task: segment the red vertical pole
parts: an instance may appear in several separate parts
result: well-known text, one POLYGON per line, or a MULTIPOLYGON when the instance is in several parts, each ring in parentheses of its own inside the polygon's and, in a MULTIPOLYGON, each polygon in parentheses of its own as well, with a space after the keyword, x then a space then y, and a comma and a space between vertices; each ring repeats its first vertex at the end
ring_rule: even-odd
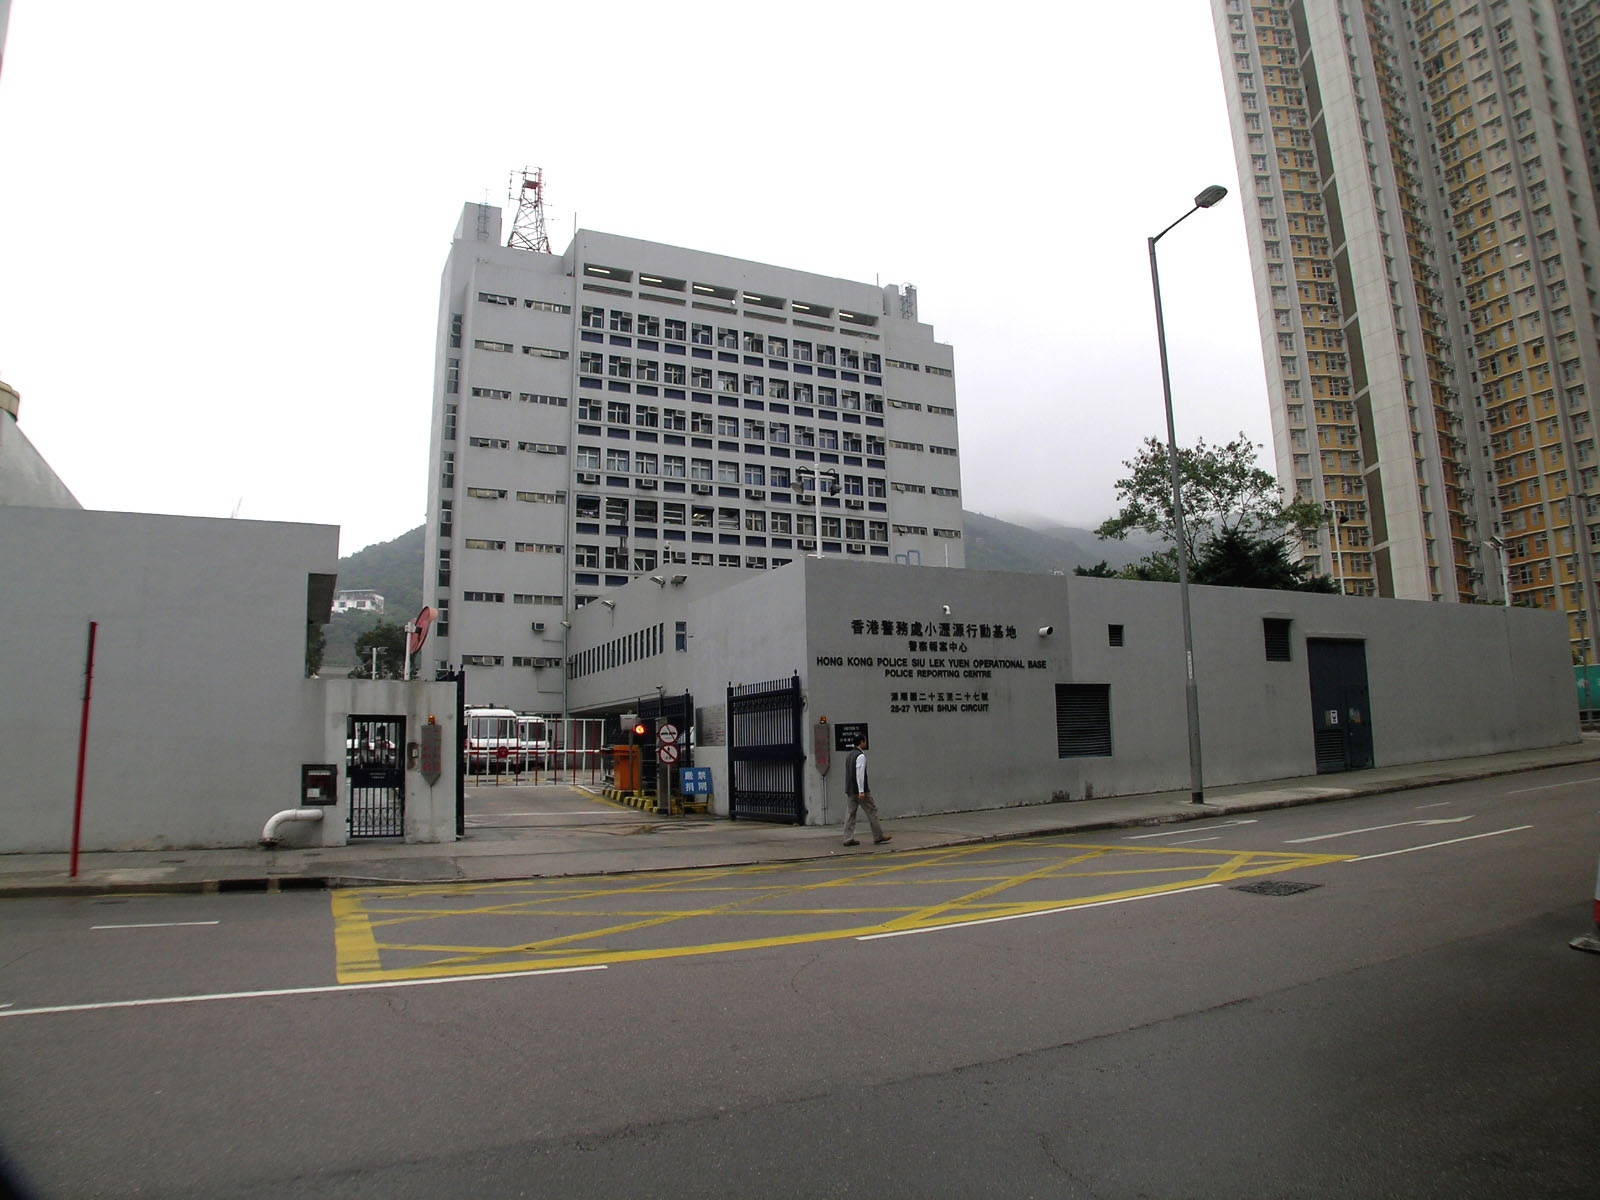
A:
POLYGON ((75 804, 69 876, 77 878, 78 867, 87 743, 89 730, 93 671, 98 622, 91 620, 88 627, 88 636, 78 755, 75 804))

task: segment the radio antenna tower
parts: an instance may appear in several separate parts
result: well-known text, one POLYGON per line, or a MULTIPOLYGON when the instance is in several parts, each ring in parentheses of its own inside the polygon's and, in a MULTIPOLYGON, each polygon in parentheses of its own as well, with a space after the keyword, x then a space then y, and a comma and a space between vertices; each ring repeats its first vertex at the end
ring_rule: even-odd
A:
POLYGON ((509 200, 516 204, 516 212, 507 244, 509 248, 517 248, 547 254, 552 253, 545 223, 542 169, 523 168, 519 187, 516 172, 511 175, 509 200))

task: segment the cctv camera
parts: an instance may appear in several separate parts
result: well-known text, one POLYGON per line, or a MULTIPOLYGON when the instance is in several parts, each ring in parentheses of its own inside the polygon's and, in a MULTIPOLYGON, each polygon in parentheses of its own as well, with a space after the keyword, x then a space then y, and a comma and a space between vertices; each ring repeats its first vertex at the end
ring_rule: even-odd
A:
POLYGON ((941 605, 943 615, 950 615, 951 609, 949 605, 941 605))
POLYGON ((1047 637, 1053 634, 1053 625, 1047 625, 1038 628, 1038 635, 1042 637, 1047 637))

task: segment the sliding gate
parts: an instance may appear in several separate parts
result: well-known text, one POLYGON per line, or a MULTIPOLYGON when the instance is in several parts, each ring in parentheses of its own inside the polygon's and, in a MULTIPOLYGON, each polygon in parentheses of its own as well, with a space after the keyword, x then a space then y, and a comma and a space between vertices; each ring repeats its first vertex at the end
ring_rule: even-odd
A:
POLYGON ((802 701, 798 673, 790 679, 728 688, 727 714, 730 785, 729 816, 733 819, 750 819, 801 824, 805 819, 803 787, 802 701))

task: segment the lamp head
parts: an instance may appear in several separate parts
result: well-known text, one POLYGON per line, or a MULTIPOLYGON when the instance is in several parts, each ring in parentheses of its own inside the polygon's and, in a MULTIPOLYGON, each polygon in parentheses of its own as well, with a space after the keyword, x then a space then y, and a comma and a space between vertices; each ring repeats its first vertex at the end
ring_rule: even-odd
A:
POLYGON ((1224 198, 1227 194, 1227 189, 1220 185, 1211 185, 1195 196, 1194 201, 1195 205, 1200 208, 1210 208, 1224 198))

